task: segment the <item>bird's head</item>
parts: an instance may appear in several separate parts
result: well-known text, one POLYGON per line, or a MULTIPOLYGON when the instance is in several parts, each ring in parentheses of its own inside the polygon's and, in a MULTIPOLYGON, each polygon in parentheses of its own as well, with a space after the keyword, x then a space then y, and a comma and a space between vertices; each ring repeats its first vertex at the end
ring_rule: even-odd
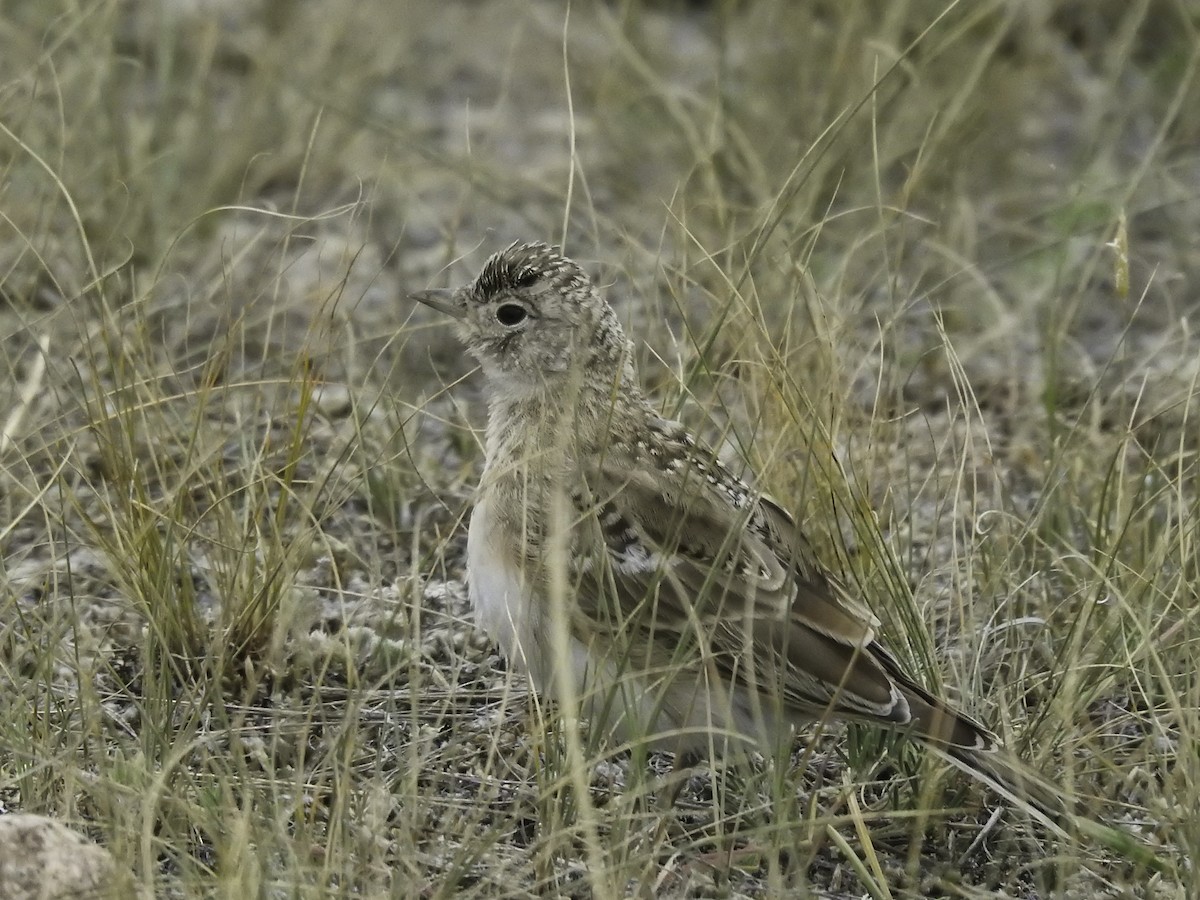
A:
POLYGON ((490 257, 475 280, 456 290, 427 291, 413 295, 416 299, 455 318, 466 349, 480 362, 492 390, 512 395, 546 391, 573 373, 585 382, 607 383, 609 390, 615 382, 632 379, 627 342, 616 316, 586 273, 575 263, 550 246, 537 242, 517 242, 490 257))

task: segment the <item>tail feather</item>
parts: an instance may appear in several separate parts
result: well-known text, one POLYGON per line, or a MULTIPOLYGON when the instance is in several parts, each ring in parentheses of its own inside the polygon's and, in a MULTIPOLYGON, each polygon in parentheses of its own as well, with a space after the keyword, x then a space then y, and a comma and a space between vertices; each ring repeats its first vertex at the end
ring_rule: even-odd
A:
POLYGON ((1082 836, 1135 863, 1161 873, 1175 873, 1175 867, 1155 854, 1152 848, 1123 828, 1100 823, 1085 812, 1079 803, 1058 785, 1031 770, 1000 746, 983 752, 925 742, 930 751, 990 789, 1017 809, 1022 811, 1060 839, 1071 841, 1082 836))
POLYGON ((1174 868, 1155 854, 1153 850, 1127 830, 1097 822, 1058 785, 1030 769, 1004 748, 997 736, 973 719, 954 709, 913 682, 902 684, 902 691, 909 705, 915 734, 930 751, 988 788, 1061 839, 1072 840, 1073 836, 1083 836, 1132 861, 1159 872, 1170 873, 1174 868))
POLYGON ((955 709, 918 686, 905 684, 901 688, 908 705, 915 734, 924 742, 935 747, 977 753, 990 753, 999 749, 1000 743, 998 737, 976 720, 955 709))

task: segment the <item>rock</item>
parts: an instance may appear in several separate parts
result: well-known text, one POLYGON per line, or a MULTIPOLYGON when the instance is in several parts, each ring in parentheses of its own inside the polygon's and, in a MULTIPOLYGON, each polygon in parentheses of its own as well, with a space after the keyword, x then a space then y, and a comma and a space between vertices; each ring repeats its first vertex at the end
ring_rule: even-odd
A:
POLYGON ((0 815, 0 897, 10 900, 63 900, 69 898, 109 896, 115 868, 110 853, 55 819, 30 814, 0 815))

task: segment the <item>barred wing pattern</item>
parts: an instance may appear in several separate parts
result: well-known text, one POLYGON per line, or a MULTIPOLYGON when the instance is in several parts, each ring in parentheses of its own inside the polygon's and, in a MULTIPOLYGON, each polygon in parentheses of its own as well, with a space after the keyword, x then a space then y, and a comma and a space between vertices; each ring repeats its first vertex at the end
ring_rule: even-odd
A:
MULTIPOLYGON (((577 547, 605 547, 605 558, 575 557, 576 614, 586 619, 577 635, 606 635, 607 682, 636 681, 631 693, 647 725, 662 732, 667 724, 699 737, 716 727, 761 745, 780 739, 793 725, 827 717, 865 720, 912 728, 917 737, 940 746, 984 751, 995 739, 980 725, 940 701, 905 675, 895 658, 875 639, 879 621, 834 578, 820 568, 794 520, 772 500, 756 493, 689 441, 688 452, 665 467, 643 447, 611 447, 601 465, 585 473, 590 499, 578 498, 577 547)), ((688 440, 678 426, 662 422, 666 434, 688 440)))

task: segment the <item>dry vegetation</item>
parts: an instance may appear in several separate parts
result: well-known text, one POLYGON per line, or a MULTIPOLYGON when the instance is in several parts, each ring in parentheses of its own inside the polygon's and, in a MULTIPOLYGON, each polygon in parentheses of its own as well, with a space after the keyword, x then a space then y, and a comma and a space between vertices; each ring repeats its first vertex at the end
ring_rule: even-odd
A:
POLYGON ((57 814, 108 846, 129 874, 116 896, 748 896, 1175 897, 1187 894, 1200 844, 1200 730, 1198 296, 1200 281, 1200 12, 1190 0, 614 3, 488 2, 11 0, 0 22, 0 808, 57 814), (692 777, 673 812, 655 805, 667 759, 597 749, 582 778, 562 752, 561 733, 471 626, 460 560, 483 419, 476 381, 448 329, 404 299, 406 290, 461 281, 493 250, 522 237, 560 240, 602 280, 638 339, 644 377, 667 409, 749 459, 773 492, 806 517, 828 561, 863 583, 894 644, 1102 822, 1118 823, 1153 850, 1162 872, 1087 839, 1061 840, 906 743, 861 728, 803 735, 791 766, 774 759, 692 777))

